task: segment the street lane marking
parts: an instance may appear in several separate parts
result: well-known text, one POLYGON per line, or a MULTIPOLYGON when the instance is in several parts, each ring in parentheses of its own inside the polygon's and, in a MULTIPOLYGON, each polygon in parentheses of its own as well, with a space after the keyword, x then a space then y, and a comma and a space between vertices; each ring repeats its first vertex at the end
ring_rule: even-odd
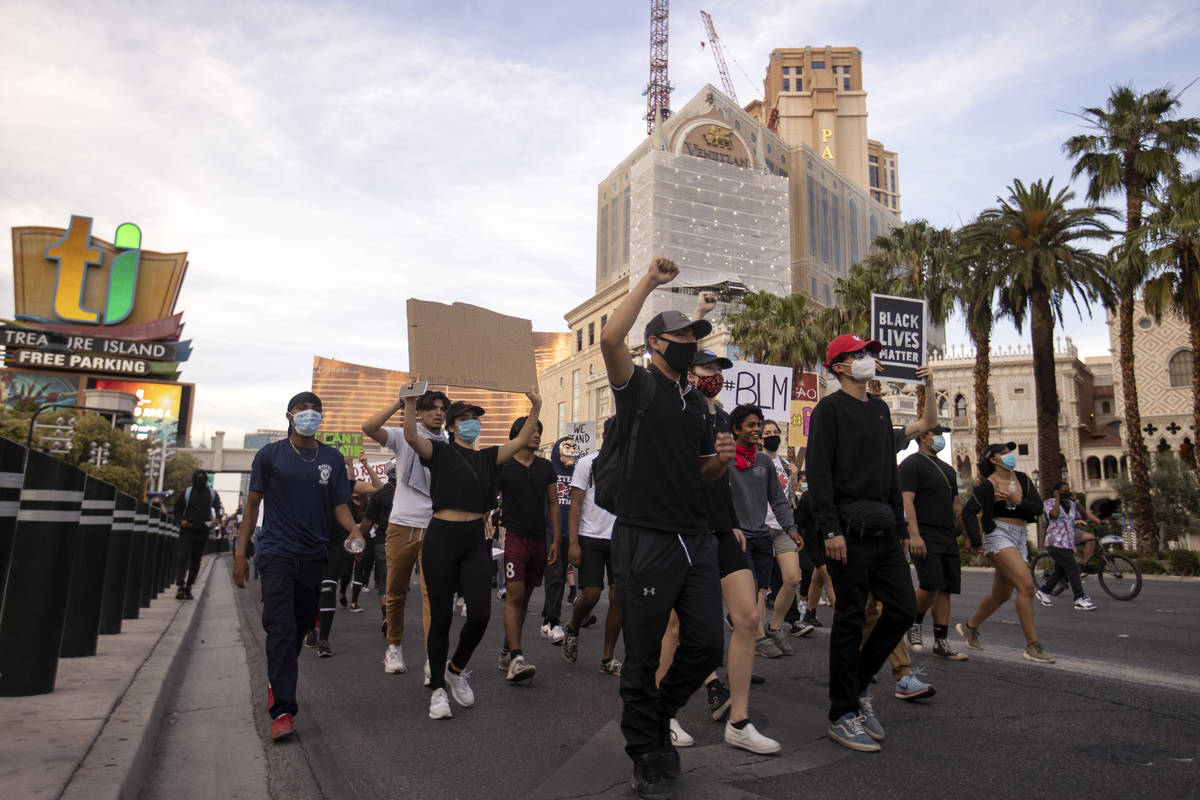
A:
POLYGON ((1200 695, 1200 678, 1192 677, 1164 671, 1077 657, 1053 655, 1057 662, 1052 665, 1035 665, 1023 660, 1023 649, 988 644, 983 651, 971 651, 970 658, 1018 664, 1023 667, 1064 671, 1086 676, 1174 690, 1200 695))

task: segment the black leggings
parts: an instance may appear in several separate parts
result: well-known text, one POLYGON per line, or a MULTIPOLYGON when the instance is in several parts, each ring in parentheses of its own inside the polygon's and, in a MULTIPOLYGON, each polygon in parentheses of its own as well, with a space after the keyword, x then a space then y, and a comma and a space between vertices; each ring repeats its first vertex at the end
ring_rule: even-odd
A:
POLYGON ((491 603, 490 590, 493 565, 482 519, 465 522, 450 522, 433 518, 427 528, 421 554, 421 567, 428 592, 430 611, 430 626, 427 638, 427 653, 430 664, 431 688, 444 688, 444 676, 456 590, 465 602, 467 615, 452 662, 460 670, 465 668, 472 654, 484 635, 490 618, 491 603))

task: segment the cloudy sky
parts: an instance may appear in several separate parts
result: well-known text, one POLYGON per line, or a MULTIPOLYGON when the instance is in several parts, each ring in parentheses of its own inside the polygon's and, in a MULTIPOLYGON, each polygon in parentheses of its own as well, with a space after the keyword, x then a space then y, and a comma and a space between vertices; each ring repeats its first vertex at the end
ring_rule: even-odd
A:
MULTIPOLYGON (((648 70, 648 2, 409 2, 83 2, 0 0, 0 226, 65 225, 71 213, 95 217, 94 233, 108 240, 118 222, 137 221, 147 250, 190 251, 190 268, 179 305, 196 348, 182 378, 198 384, 193 437, 225 429, 237 444, 244 431, 281 425, 285 398, 309 384, 313 354, 393 368, 407 368, 404 301, 408 297, 476 303, 533 320, 536 330, 565 330, 562 314, 592 294, 596 184, 644 138, 644 89, 648 70)), ((1112 84, 1184 86, 1200 75, 1200 7, 1184 2, 1081 0, 1045 2, 761 2, 754 0, 672 2, 670 71, 676 106, 717 77, 698 11, 709 10, 733 60, 729 65, 743 103, 757 95, 772 47, 855 45, 863 51, 871 135, 898 151, 904 216, 954 226, 992 203, 1012 179, 1069 178, 1060 143, 1081 126, 1069 112, 1103 102, 1112 84)), ((1101 311, 1098 321, 1069 319, 1068 330, 1086 355, 1105 354, 1108 344, 1101 311)), ((11 273, 0 276, 0 317, 11 314, 11 273)), ((1182 97, 1184 114, 1200 116, 1200 84, 1182 97)), ((1000 344, 1024 341, 1013 331, 1001 331, 1000 344)), ((10 238, 2 237, 0 259, 10 262, 10 238)), ((966 340, 959 326, 951 325, 950 341, 966 340)))

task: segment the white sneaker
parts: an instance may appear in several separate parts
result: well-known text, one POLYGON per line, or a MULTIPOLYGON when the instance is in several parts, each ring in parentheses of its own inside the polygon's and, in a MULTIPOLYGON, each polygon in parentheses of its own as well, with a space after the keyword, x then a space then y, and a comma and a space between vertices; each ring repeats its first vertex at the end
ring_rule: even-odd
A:
POLYGON ((444 675, 445 681, 453 698, 460 706, 469 707, 475 703, 475 696, 467 680, 470 674, 467 670, 457 675, 450 670, 448 663, 444 675))
POLYGON ((384 662, 385 673, 390 674, 404 673, 407 672, 407 666, 403 656, 402 647, 398 645, 389 645, 385 654, 384 662))
POLYGON ((536 667, 528 663, 522 654, 514 657, 510 660, 506 675, 506 680, 511 683, 516 683, 531 679, 536 675, 536 667))
POLYGON ((556 625, 552 626, 548 623, 542 625, 540 631, 542 638, 549 640, 553 644, 560 645, 565 635, 561 625, 556 625))
POLYGON ((424 665, 424 680, 423 685, 427 687, 431 686, 431 677, 430 664, 427 658, 424 665))
POLYGON ((1096 610, 1097 606, 1086 595, 1080 598, 1075 600, 1072 607, 1076 610, 1090 611, 1096 610))
POLYGON ((682 728, 676 719, 672 718, 670 721, 670 727, 671 743, 677 747, 688 747, 694 745, 694 738, 685 731, 682 728))
POLYGON ((725 743, 759 754, 771 754, 778 753, 781 749, 781 744, 777 741, 763 735, 749 722, 740 730, 730 722, 726 722, 724 737, 725 743))
POLYGON ((452 718, 452 713, 447 695, 445 689, 438 689, 432 692, 429 710, 429 717, 434 720, 439 719, 452 718))
POLYGON ((1052 607, 1052 597, 1039 589, 1035 589, 1035 598, 1045 607, 1052 607))

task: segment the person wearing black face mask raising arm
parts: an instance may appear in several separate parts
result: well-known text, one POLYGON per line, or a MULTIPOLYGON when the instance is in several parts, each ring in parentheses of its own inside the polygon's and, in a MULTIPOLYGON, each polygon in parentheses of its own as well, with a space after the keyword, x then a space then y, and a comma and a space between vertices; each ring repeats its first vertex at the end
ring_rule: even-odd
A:
POLYGON ((619 482, 612 547, 614 578, 620 590, 626 658, 619 685, 623 704, 621 727, 633 766, 632 788, 642 798, 671 798, 668 782, 679 774, 679 757, 670 741, 670 721, 721 661, 723 642, 716 538, 711 534, 702 496, 702 485, 721 477, 735 453, 730 434, 714 435, 701 397, 683 380, 697 351, 697 340, 712 331, 708 321, 693 321, 680 311, 664 311, 651 319, 644 330, 651 367, 636 367, 624 340, 650 293, 678 276, 678 265, 659 256, 616 309, 601 332, 601 348, 616 404, 617 436, 627 443, 639 418, 630 479, 619 482), (680 620, 680 641, 672 665, 657 687, 655 679, 662 639, 672 609, 680 620))
POLYGON ((266 501, 262 528, 255 539, 256 567, 261 575, 263 628, 266 633, 268 684, 268 711, 272 717, 271 739, 279 739, 293 734, 293 717, 297 713, 296 688, 298 676, 298 657, 305 632, 313 626, 313 613, 325 563, 330 518, 346 531, 349 539, 365 544, 347 506, 350 494, 342 454, 314 438, 321 421, 321 400, 308 391, 297 394, 287 405, 288 437, 264 446, 254 457, 233 570, 233 580, 244 589, 248 571, 246 552, 258 518, 259 504, 266 501))
POLYGON ((963 524, 973 551, 977 552, 981 549, 989 555, 995 568, 992 590, 966 622, 960 623, 955 627, 970 649, 983 650, 978 628, 1017 591, 1015 605, 1019 621, 1027 643, 1022 657, 1036 663, 1049 664, 1055 662, 1038 641, 1034 621, 1034 604, 1035 586, 1028 565, 1026 524, 1036 520, 1042 509, 1042 501, 1032 480, 1024 473, 1016 470, 1015 442, 988 445, 978 465, 981 479, 962 511, 963 524))

